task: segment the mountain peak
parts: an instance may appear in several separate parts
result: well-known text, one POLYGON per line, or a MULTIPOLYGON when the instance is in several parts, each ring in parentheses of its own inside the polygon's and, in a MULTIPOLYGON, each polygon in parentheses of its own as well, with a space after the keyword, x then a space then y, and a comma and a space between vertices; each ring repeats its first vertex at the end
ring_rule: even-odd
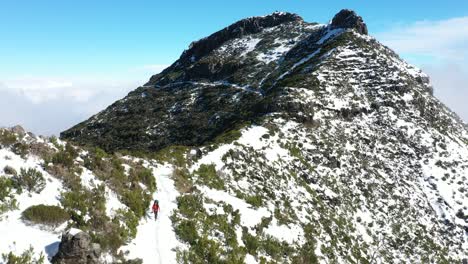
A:
POLYGON ((332 20, 331 26, 335 28, 352 28, 356 29, 360 34, 368 35, 368 29, 361 16, 357 15, 358 14, 354 11, 349 9, 342 9, 341 11, 336 14, 332 20))

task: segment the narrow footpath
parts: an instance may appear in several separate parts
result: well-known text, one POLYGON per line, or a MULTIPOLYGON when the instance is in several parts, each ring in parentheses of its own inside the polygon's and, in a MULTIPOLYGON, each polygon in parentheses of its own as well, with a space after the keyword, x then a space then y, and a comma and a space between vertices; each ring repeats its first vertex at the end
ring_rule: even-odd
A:
POLYGON ((160 206, 160 211, 158 215, 158 219, 155 221, 151 208, 148 208, 146 219, 142 219, 138 227, 136 238, 123 250, 129 250, 129 258, 138 258, 142 259, 144 264, 176 264, 176 253, 174 250, 179 244, 172 226, 170 218, 173 210, 177 208, 176 201, 178 194, 174 186, 174 182, 171 178, 173 167, 168 165, 158 167, 152 170, 156 180, 157 186, 157 190, 153 195, 153 200, 158 199, 160 206))

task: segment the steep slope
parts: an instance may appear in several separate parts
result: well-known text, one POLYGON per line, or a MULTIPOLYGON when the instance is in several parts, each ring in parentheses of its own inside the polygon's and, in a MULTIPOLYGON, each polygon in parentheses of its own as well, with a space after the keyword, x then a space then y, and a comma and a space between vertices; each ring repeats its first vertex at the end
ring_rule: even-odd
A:
MULTIPOLYGON (((175 186, 181 194, 176 200, 177 207, 171 218, 175 233, 182 244, 178 244, 176 260, 181 263, 460 263, 468 254, 468 130, 460 119, 433 96, 429 78, 419 70, 401 60, 394 52, 367 35, 367 29, 361 17, 349 10, 342 10, 326 25, 307 23, 295 14, 279 13, 242 20, 206 38, 192 44, 172 66, 151 78, 149 82, 86 121, 62 133, 62 137, 83 145, 96 145, 111 151, 127 150, 156 151, 148 162, 174 164, 173 178, 175 186)), ((146 230, 149 222, 141 221, 139 228, 146 230)), ((137 234, 135 245, 141 243, 137 234)))

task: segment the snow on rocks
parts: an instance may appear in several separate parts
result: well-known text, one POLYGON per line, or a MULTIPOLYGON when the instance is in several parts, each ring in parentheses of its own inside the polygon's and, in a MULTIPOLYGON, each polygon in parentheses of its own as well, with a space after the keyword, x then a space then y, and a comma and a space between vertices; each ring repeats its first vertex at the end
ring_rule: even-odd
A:
POLYGON ((264 231, 265 233, 277 238, 281 241, 284 241, 290 244, 299 243, 297 244, 302 244, 305 242, 304 237, 304 233, 302 227, 299 225, 280 225, 278 224, 276 219, 274 219, 270 224, 264 231))
POLYGON ((223 202, 232 206, 235 210, 239 210, 241 217, 241 222, 243 226, 250 227, 249 232, 255 235, 255 232, 251 229, 261 221, 263 217, 269 217, 271 214, 267 208, 254 208, 243 200, 233 196, 223 191, 211 189, 205 187, 201 187, 200 190, 205 196, 217 202, 223 202))

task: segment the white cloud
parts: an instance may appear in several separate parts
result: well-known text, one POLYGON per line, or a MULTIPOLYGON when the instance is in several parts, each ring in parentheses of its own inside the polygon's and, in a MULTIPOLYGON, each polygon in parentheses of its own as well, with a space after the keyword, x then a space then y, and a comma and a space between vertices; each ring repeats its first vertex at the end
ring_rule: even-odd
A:
POLYGON ((55 134, 56 136, 61 131, 88 118, 92 115, 98 112, 116 100, 120 99, 130 91, 138 87, 141 83, 137 81, 123 81, 110 84, 99 80, 84 82, 65 82, 61 85, 47 85, 50 84, 60 84, 54 79, 48 80, 44 78, 37 78, 42 80, 33 84, 33 79, 28 78, 23 80, 19 79, 12 81, 6 81, 7 85, 0 86, 0 91, 2 95, 0 98, 0 126, 11 126, 19 124, 23 126, 28 130, 35 133, 47 135, 55 134))
POLYGON ((4 85, 3 89, 7 89, 11 91, 14 91, 25 96, 27 98, 34 103, 40 103, 44 101, 50 100, 54 100, 67 95, 67 91, 70 91, 73 85, 73 83, 69 81, 57 79, 42 78, 32 77, 20 77, 22 78, 8 79, 3 81, 4 85))
POLYGON ((416 55, 429 56, 437 59, 458 61, 467 59, 468 51, 468 17, 459 17, 445 20, 433 21, 420 21, 412 24, 396 27, 390 30, 376 35, 379 40, 396 50, 399 53, 408 53, 416 55))
POLYGON ((466 98, 468 98, 468 17, 459 17, 445 20, 433 21, 421 21, 406 25, 400 25, 388 31, 376 34, 377 39, 394 50, 411 63, 415 64, 427 72, 435 89, 435 95, 464 120, 468 122, 468 109, 466 106, 466 98))
POLYGON ((123 97, 132 90, 145 83, 151 75, 160 72, 166 66, 160 65, 159 68, 155 66, 150 68, 142 67, 138 70, 131 70, 127 73, 111 76, 80 76, 66 77, 24 76, 0 80, 0 122, 0 126, 11 126, 19 124, 32 132, 46 135, 57 134, 60 132, 88 118, 92 115, 102 110, 115 101, 123 97))
POLYGON ((423 66, 423 70, 431 76, 431 82, 436 88, 434 92, 437 97, 461 117, 461 118, 468 122, 468 109, 467 105, 468 93, 468 70, 463 68, 457 64, 443 64, 439 65, 433 65, 423 66))
POLYGON ((76 102, 86 102, 92 99, 92 97, 104 91, 121 90, 121 88, 126 82, 129 85, 136 85, 135 81, 122 82, 115 84, 110 84, 100 80, 83 81, 71 80, 67 80, 51 77, 21 77, 19 78, 3 80, 4 86, 0 88, 4 91, 6 90, 17 95, 22 96, 34 104, 50 103, 55 101, 64 100, 76 102))

